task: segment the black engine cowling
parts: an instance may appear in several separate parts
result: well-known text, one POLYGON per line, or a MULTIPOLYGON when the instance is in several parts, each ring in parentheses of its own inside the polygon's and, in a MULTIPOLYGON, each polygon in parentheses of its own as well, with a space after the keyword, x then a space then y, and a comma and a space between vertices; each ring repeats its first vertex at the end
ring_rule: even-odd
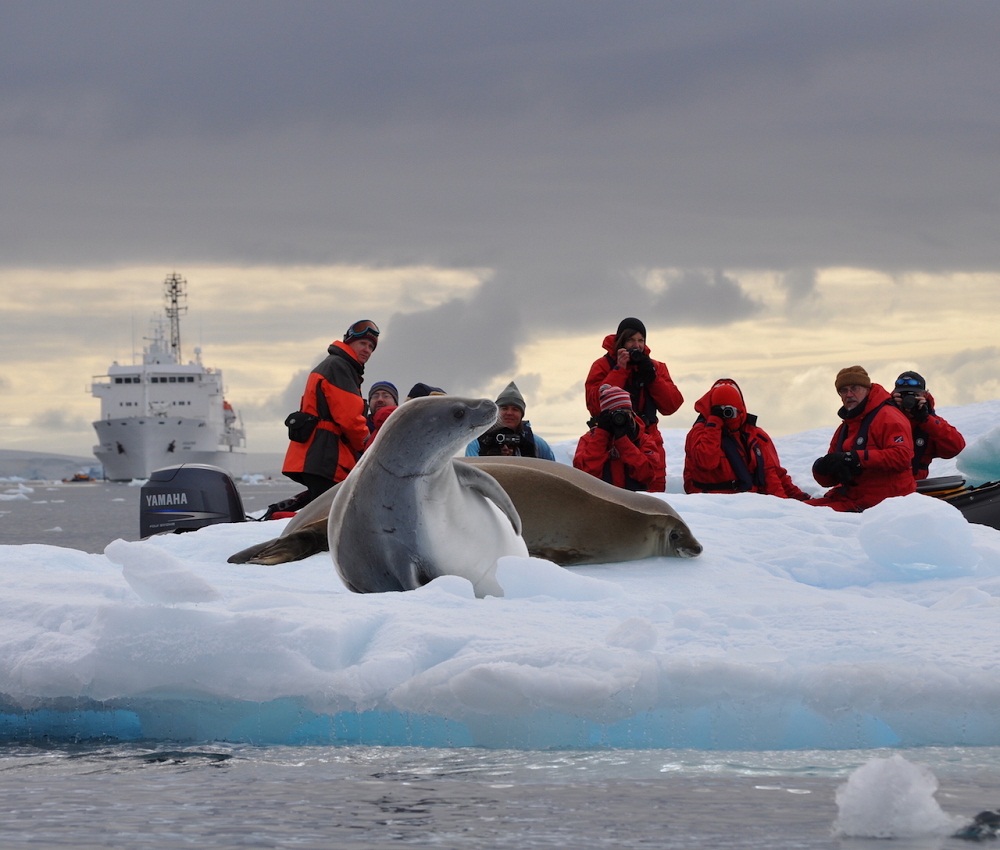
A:
POLYGON ((140 537, 145 538, 159 533, 190 531, 217 523, 245 521, 246 517, 241 497, 231 476, 224 469, 204 464, 183 464, 154 470, 141 489, 140 522, 140 537))

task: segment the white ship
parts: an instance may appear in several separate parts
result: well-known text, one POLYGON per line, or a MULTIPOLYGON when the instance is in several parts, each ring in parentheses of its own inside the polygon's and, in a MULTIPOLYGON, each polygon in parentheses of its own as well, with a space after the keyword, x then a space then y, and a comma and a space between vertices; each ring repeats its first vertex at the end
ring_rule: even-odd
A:
POLYGON ((181 363, 179 316, 185 309, 179 304, 186 296, 186 280, 172 273, 165 280, 166 320, 169 324, 170 338, 166 337, 163 318, 153 321, 152 335, 144 346, 142 363, 137 365, 111 364, 106 375, 94 377, 91 390, 93 396, 101 399, 101 418, 93 423, 99 441, 92 452, 103 465, 106 479, 116 481, 147 479, 153 470, 183 463, 202 463, 221 467, 237 475, 245 473, 246 441, 241 419, 224 397, 222 372, 202 366, 200 349, 195 348, 195 361, 181 363))

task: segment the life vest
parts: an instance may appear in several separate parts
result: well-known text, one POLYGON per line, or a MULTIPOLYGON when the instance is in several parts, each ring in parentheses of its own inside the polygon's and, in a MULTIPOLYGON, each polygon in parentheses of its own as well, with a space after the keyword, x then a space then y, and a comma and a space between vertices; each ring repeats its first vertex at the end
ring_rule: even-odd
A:
MULTIPOLYGON (((629 372, 625 382, 625 390, 629 393, 633 410, 642 420, 647 427, 658 423, 656 402, 649 393, 645 392, 645 382, 640 380, 634 372, 629 372)), ((617 365, 617 359, 609 353, 605 355, 612 369, 617 365)))
POLYGON ((879 411, 884 407, 892 403, 891 398, 882 402, 866 414, 860 422, 858 432, 853 439, 853 443, 850 447, 844 448, 844 441, 848 438, 849 427, 846 421, 842 423, 837 443, 843 451, 852 451, 859 453, 866 450, 869 430, 872 422, 879 411))
MULTIPOLYGON (((721 447, 735 476, 733 480, 726 482, 707 482, 691 481, 690 483, 703 492, 748 492, 756 487, 758 492, 766 492, 765 462, 761 448, 756 441, 751 445, 743 440, 746 451, 756 459, 755 469, 751 472, 746 459, 741 451, 736 438, 728 429, 723 429, 721 440, 721 447)), ((700 414, 695 424, 707 422, 706 418, 700 414)))

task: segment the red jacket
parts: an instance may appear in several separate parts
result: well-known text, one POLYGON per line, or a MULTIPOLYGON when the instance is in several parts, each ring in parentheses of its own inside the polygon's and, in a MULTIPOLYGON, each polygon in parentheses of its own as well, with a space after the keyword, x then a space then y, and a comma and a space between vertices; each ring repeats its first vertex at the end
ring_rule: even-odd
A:
POLYGON ((657 440, 636 416, 638 430, 637 443, 625 435, 615 439, 611 433, 595 426, 580 438, 574 457, 573 466, 616 486, 635 491, 663 492, 664 488, 664 478, 660 471, 664 469, 665 462, 662 441, 657 440))
POLYGON ((365 414, 366 404, 360 393, 363 373, 363 366, 350 346, 336 339, 328 348, 329 356, 310 372, 299 410, 318 416, 320 420, 309 439, 303 443, 290 441, 281 472, 295 481, 297 472, 317 475, 338 482, 345 478, 366 446, 369 435, 365 414))
MULTIPOLYGON (((632 397, 633 408, 647 426, 656 427, 657 419, 656 414, 669 415, 677 411, 683 402, 683 396, 672 380, 666 365, 662 362, 653 360, 656 374, 652 382, 643 386, 638 383, 635 364, 629 364, 624 370, 617 367, 616 335, 612 334, 604 338, 603 347, 608 353, 593 363, 585 382, 585 397, 588 410, 595 418, 600 412, 599 388, 604 383, 627 390, 632 397)), ((644 347, 645 353, 650 355, 650 348, 644 347)))
POLYGON ((755 492, 804 501, 809 495, 796 486, 780 463, 776 447, 767 433, 756 424, 757 416, 747 413, 740 429, 728 431, 724 420, 710 413, 711 389, 693 405, 699 417, 688 433, 685 444, 684 488, 686 493, 711 492, 755 492))
POLYGON ((854 484, 833 486, 839 484, 835 478, 813 474, 820 486, 834 487, 822 497, 810 502, 826 505, 840 511, 863 511, 890 497, 906 495, 915 491, 916 487, 912 469, 913 447, 910 423, 902 412, 890 402, 890 394, 881 385, 873 384, 866 399, 852 411, 846 412, 842 407, 838 414, 844 421, 831 440, 829 453, 853 451, 860 462, 861 470, 854 484), (862 446, 857 443, 867 423, 867 440, 862 446))
MULTIPOLYGON (((616 334, 611 334, 605 337, 602 345, 607 353, 593 363, 585 382, 585 401, 591 416, 596 417, 600 412, 599 389, 605 383, 626 390, 631 396, 633 409, 645 425, 647 430, 660 446, 660 454, 664 460, 662 466, 658 468, 648 490, 662 493, 666 488, 666 467, 662 436, 659 432, 657 414, 670 415, 677 411, 683 403, 683 396, 671 378, 666 364, 660 361, 652 360, 656 374, 650 383, 643 385, 637 375, 637 366, 630 364, 624 369, 619 369, 617 363, 616 334)), ((650 348, 644 347, 645 354, 650 355, 650 348)))
MULTIPOLYGON (((964 450, 966 442, 958 430, 944 419, 931 412, 923 422, 910 417, 914 449, 914 454, 912 467, 916 480, 922 480, 928 477, 930 464, 933 458, 951 459, 964 450)), ((929 393, 925 393, 928 411, 934 411, 933 397, 929 393)))

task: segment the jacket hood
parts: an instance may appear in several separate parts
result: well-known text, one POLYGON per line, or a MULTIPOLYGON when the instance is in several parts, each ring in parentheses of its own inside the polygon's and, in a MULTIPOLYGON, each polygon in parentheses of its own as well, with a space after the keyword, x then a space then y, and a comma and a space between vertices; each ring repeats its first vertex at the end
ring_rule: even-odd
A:
POLYGON ((695 402, 694 407, 696 412, 705 417, 709 416, 711 407, 711 397, 713 389, 721 384, 728 384, 735 388, 739 394, 744 412, 747 413, 748 419, 751 415, 747 410, 744 396, 740 387, 733 379, 727 378, 722 378, 715 381, 710 389, 700 398, 695 402))

